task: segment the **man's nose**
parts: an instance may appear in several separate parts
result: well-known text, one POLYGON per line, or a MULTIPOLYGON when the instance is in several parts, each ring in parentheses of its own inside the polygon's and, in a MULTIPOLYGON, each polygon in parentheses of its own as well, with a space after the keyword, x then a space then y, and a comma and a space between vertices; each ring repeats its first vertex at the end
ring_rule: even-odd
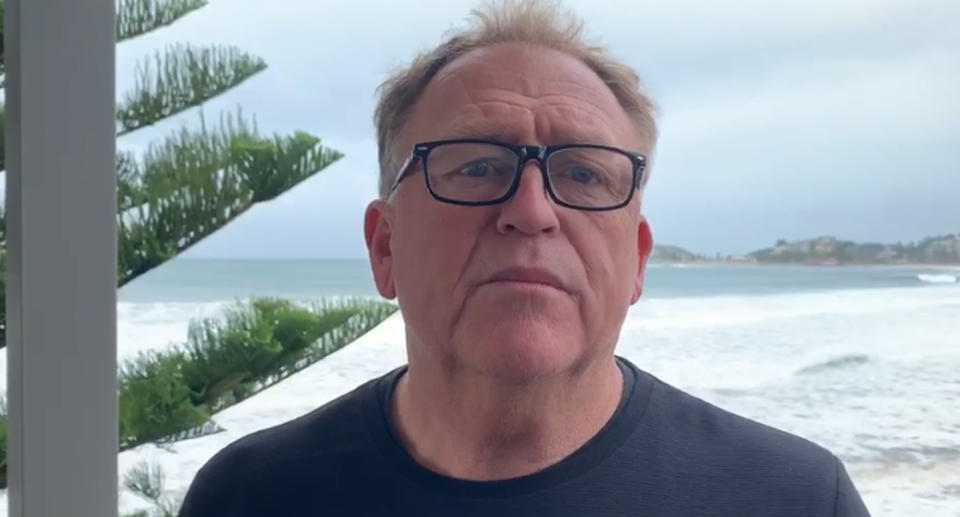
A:
POLYGON ((502 204, 496 227, 500 233, 505 234, 515 230, 530 235, 553 230, 558 226, 556 207, 546 190, 539 162, 530 159, 525 165, 522 171, 517 190, 511 198, 502 204))

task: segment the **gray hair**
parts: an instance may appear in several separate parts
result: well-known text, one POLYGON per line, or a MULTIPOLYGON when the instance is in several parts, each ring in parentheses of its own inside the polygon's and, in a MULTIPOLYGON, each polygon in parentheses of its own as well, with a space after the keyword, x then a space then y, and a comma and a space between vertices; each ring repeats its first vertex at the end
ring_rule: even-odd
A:
POLYGON ((432 78, 447 64, 470 51, 500 43, 518 42, 534 44, 563 52, 580 60, 594 71, 610 89, 624 110, 639 130, 646 148, 652 151, 656 143, 657 129, 655 120, 656 106, 642 90, 639 78, 633 69, 609 56, 604 48, 586 43, 583 38, 583 21, 552 0, 489 0, 471 11, 467 28, 449 31, 438 46, 417 56, 410 65, 393 73, 377 89, 379 97, 374 117, 377 134, 380 172, 379 191, 381 197, 385 198, 393 184, 399 157, 394 156, 394 144, 409 118, 415 104, 432 78))

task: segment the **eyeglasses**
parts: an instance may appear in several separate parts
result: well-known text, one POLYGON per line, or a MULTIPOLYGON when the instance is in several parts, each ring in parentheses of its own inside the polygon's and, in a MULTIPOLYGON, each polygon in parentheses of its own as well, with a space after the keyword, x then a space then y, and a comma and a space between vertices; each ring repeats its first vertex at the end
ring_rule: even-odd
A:
POLYGON ((488 140, 472 139, 456 139, 419 143, 414 145, 412 153, 400 169, 391 191, 395 190, 401 181, 414 173, 413 162, 420 162, 429 193, 438 201, 459 205, 478 206, 498 204, 508 200, 517 191, 526 162, 532 159, 539 161, 544 184, 551 198, 559 205, 575 209, 596 211, 613 210, 627 205, 641 183, 646 161, 645 155, 607 146, 590 144, 576 144, 549 146, 513 145, 488 140))

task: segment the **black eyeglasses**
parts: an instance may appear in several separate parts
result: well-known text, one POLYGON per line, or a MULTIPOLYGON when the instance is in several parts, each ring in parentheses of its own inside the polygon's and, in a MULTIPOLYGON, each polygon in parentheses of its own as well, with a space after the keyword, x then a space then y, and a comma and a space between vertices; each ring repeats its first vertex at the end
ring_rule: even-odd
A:
POLYGON ((551 198, 559 205, 575 209, 598 211, 617 209, 627 205, 641 183, 646 161, 645 155, 607 146, 590 144, 576 144, 549 146, 512 145, 494 141, 477 139, 456 139, 419 143, 414 145, 412 152, 399 171, 391 192, 414 171, 413 163, 420 161, 429 193, 439 201, 458 205, 475 206, 492 205, 506 201, 517 191, 526 162, 533 159, 538 161, 545 186, 551 198))

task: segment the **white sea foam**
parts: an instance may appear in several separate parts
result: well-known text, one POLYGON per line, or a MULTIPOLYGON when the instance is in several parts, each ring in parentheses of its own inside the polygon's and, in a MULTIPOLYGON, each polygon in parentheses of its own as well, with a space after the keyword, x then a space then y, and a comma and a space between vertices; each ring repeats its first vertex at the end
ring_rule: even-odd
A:
POLYGON ((639 326, 645 328, 678 328, 739 325, 775 320, 822 315, 851 315, 881 312, 909 311, 939 306, 943 299, 930 295, 935 292, 910 288, 888 288, 884 289, 858 289, 775 294, 769 295, 728 295, 704 297, 664 298, 644 299, 630 310, 636 317, 628 318, 625 327, 639 326))
POLYGON ((954 275, 950 274, 918 274, 917 277, 921 282, 940 284, 957 283, 958 281, 958 277, 954 275))
POLYGON ((122 360, 136 356, 141 351, 166 349, 185 342, 190 322, 210 318, 216 318, 222 315, 224 309, 234 302, 223 301, 202 303, 180 302, 118 302, 118 320, 117 324, 118 340, 118 359, 122 360))

